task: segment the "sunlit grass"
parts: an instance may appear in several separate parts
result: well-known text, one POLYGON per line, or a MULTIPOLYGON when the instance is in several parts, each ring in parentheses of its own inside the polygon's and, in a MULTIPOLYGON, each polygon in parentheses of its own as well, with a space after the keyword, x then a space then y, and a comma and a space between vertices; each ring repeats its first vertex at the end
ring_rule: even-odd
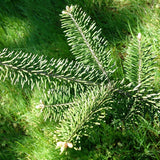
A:
POLYGON ((0 45, 1 43, 0 48, 4 47, 4 46, 8 48, 9 47, 10 49, 12 45, 13 48, 22 49, 20 48, 25 47, 26 39, 29 38, 30 34, 30 29, 31 31, 30 24, 26 21, 24 21, 18 18, 14 17, 3 17, 3 24, 1 24, 0 31, 1 34, 0 45))

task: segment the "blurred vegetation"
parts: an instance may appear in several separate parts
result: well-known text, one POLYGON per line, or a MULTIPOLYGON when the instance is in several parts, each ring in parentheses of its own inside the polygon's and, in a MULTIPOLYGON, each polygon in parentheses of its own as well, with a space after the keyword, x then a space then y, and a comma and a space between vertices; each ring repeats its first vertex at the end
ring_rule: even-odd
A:
MULTIPOLYGON (((116 60, 122 65, 125 58, 128 45, 136 36, 140 32, 152 46, 152 52, 157 54, 158 67, 160 64, 160 0, 70 0, 4 0, 0 0, 0 50, 7 48, 18 51, 20 50, 46 56, 49 58, 67 58, 71 60, 75 58, 71 53, 62 30, 59 16, 66 5, 75 4, 79 5, 97 22, 97 26, 102 29, 103 34, 108 41, 113 54, 116 60)), ((143 119, 134 127, 128 127, 128 130, 124 130, 122 123, 120 128, 115 125, 111 126, 105 124, 98 128, 96 134, 90 139, 83 144, 83 151, 78 151, 70 150, 67 155, 59 155, 52 141, 54 134, 54 124, 49 121, 43 122, 43 117, 35 111, 35 105, 37 102, 37 97, 41 97, 42 91, 37 90, 31 91, 27 88, 22 89, 18 85, 13 86, 8 82, 0 81, 0 159, 5 160, 28 159, 32 160, 67 159, 85 160, 132 159, 160 159, 160 127, 158 119, 153 125, 143 119)), ((155 83, 158 91, 160 88, 160 66, 156 73, 156 79, 155 83)))

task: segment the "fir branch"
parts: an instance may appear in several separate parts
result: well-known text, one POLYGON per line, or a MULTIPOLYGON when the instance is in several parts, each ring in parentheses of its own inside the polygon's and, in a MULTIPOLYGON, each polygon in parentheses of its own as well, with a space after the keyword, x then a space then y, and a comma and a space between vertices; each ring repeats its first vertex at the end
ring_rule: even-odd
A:
MULTIPOLYGON (((97 63, 100 69, 103 73, 103 74, 107 75, 107 74, 99 60, 96 55, 96 54, 92 48, 92 47, 87 40, 87 39, 83 32, 81 28, 72 14, 68 12, 69 17, 70 16, 78 30, 82 37, 84 41, 91 53, 93 57, 97 63)), ((67 11, 69 11, 68 9, 67 11)), ((72 9, 72 6, 71 7, 72 9)))
MULTIPOLYGON (((128 54, 126 57, 124 65, 125 70, 126 74, 126 77, 129 81, 130 82, 134 84, 134 85, 137 89, 142 86, 142 88, 144 87, 146 88, 151 87, 150 82, 152 81, 153 83, 155 75, 155 71, 156 67, 155 66, 156 60, 152 52, 151 54, 150 51, 151 50, 149 46, 147 46, 147 42, 143 39, 139 38, 137 43, 137 39, 133 39, 133 41, 131 45, 129 46, 128 50, 128 54)), ((140 37, 140 34, 139 35, 140 37)))
MULTIPOLYGON (((80 99, 75 100, 75 105, 67 110, 69 111, 64 114, 64 119, 60 122, 60 126, 57 129, 56 134, 58 137, 58 139, 64 142, 70 142, 74 140, 78 140, 81 136, 83 136, 82 132, 86 132, 86 130, 96 124, 100 124, 98 123, 98 119, 103 120, 101 119, 102 117, 105 118, 100 114, 104 111, 109 109, 110 107, 110 103, 112 103, 111 96, 112 91, 112 87, 111 86, 105 87, 107 86, 98 89, 97 86, 94 90, 87 92, 89 93, 82 94, 80 99)), ((88 135, 90 134, 88 133, 87 133, 88 135)))
POLYGON ((68 110, 68 108, 74 105, 74 102, 69 102, 67 103, 53 104, 54 105, 50 104, 45 104, 41 103, 35 107, 37 108, 35 109, 40 109, 40 112, 42 112, 44 120, 45 121, 49 119, 51 121, 58 122, 62 120, 63 118, 63 116, 64 112, 68 110))
POLYGON ((160 100, 159 93, 155 92, 154 89, 153 84, 151 86, 151 82, 152 84, 154 80, 155 74, 155 69, 156 69, 155 65, 156 61, 154 56, 150 52, 151 48, 147 46, 147 41, 145 41, 144 37, 142 40, 141 35, 140 32, 137 37, 138 38, 138 42, 137 44, 137 40, 133 39, 133 44, 129 47, 128 52, 124 65, 126 73, 126 77, 132 84, 130 89, 132 93, 132 97, 134 98, 132 101, 132 106, 129 114, 135 116, 139 114, 145 118, 146 114, 149 114, 152 119, 152 121, 156 113, 160 111, 160 108, 156 106, 158 106, 160 100), (153 94, 150 93, 155 93, 153 94))
POLYGON ((58 107, 69 106, 73 106, 74 104, 74 102, 71 102, 67 103, 58 104, 50 105, 46 105, 43 107, 58 107))
POLYGON ((36 55, 31 54, 27 54, 20 52, 19 53, 15 52, 10 52, 6 49, 0 53, 1 78, 3 80, 7 79, 5 78, 10 78, 13 84, 15 84, 20 81, 22 86, 26 83, 31 86, 32 89, 34 85, 35 84, 39 85, 39 81, 44 82, 48 81, 52 83, 56 80, 74 83, 91 85, 100 85, 103 81, 103 84, 106 80, 104 76, 98 71, 96 71, 93 67, 85 66, 84 65, 77 62, 68 62, 68 60, 64 60, 58 59, 59 60, 52 59, 49 61, 42 57, 44 56, 39 57, 36 55))
POLYGON ((96 26, 94 22, 90 22, 91 18, 84 13, 81 9, 76 6, 67 7, 69 6, 67 6, 65 11, 62 12, 62 28, 65 28, 66 35, 68 38, 68 42, 70 46, 71 44, 72 49, 71 50, 76 57, 76 59, 81 61, 86 64, 94 65, 96 68, 98 65, 98 69, 100 69, 105 76, 110 77, 111 72, 114 72, 115 68, 111 65, 113 65, 112 59, 110 54, 111 53, 106 51, 107 43, 101 36, 101 31, 96 29, 96 26))
POLYGON ((141 76, 142 72, 141 74, 142 70, 142 59, 141 46, 141 33, 139 33, 138 36, 138 52, 139 58, 138 71, 138 85, 142 84, 141 83, 141 76))

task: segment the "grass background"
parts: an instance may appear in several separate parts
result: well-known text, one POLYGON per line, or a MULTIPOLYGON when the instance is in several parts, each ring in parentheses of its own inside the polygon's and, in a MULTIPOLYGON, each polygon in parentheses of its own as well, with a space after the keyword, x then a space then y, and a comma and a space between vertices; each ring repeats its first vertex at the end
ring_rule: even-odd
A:
MULTIPOLYGON (((53 57, 56 58, 67 58, 70 60, 74 60, 61 28, 59 13, 60 15, 66 5, 77 4, 81 6, 96 22, 98 27, 102 29, 103 34, 109 42, 109 46, 116 61, 118 61, 119 65, 123 64, 127 50, 127 46, 135 39, 138 33, 141 32, 147 43, 152 45, 152 50, 157 56, 157 66, 160 66, 160 1, 158 0, 80 0, 31 0, 0 0, 0 51, 4 48, 9 48, 9 50, 21 50, 25 52, 31 52, 35 54, 44 55, 49 59, 53 57)), ((77 151, 69 150, 68 155, 59 155, 59 150, 55 150, 55 145, 52 140, 54 133, 54 124, 49 121, 44 122, 41 114, 34 109, 36 105, 42 97, 42 91, 37 89, 31 92, 29 89, 25 88, 22 90, 20 86, 11 86, 10 81, 0 82, 0 159, 4 160, 17 159, 24 160, 28 159, 32 160, 67 159, 85 160, 130 159, 160 159, 160 130, 158 120, 153 127, 149 122, 142 119, 137 128, 130 128, 130 130, 123 130, 123 123, 118 126, 102 125, 102 127, 97 129, 97 134, 92 133, 94 138, 84 142, 82 151, 77 151)), ((157 70, 155 84, 158 91, 160 88, 160 67, 157 70)), ((119 76, 123 75, 123 67, 119 71, 119 76)))

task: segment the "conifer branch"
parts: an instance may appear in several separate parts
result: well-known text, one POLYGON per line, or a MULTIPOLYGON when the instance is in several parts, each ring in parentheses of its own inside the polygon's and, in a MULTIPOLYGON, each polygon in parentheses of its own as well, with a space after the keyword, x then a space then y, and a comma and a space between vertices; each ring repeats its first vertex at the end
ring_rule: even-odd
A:
MULTIPOLYGON (((146 42, 140 38, 139 38, 137 44, 137 39, 133 39, 133 41, 128 50, 128 54, 126 57, 125 61, 124 66, 126 73, 126 78, 138 89, 141 85, 146 88, 149 87, 151 87, 150 84, 151 81, 154 81, 155 69, 156 69, 155 65, 156 61, 155 57, 150 52, 150 47, 148 47, 146 42)), ((140 34, 139 35, 140 37, 140 34)))
MULTIPOLYGON (((83 136, 82 132, 84 132, 93 126, 93 125, 98 124, 98 119, 102 120, 102 116, 104 118, 106 116, 103 116, 100 114, 104 111, 110 109, 110 105, 112 102, 111 96, 112 94, 112 87, 110 86, 109 85, 107 89, 106 86, 99 89, 98 88, 94 88, 94 90, 87 92, 89 93, 81 94, 81 99, 79 99, 75 100, 75 104, 74 107, 69 108, 67 112, 63 115, 64 117, 64 119, 60 122, 60 126, 57 128, 56 135, 60 138, 58 139, 65 142, 69 142, 73 141, 73 139, 77 140, 82 136, 83 136)), ((87 133, 88 135, 90 134, 88 133, 87 133)))
MULTIPOLYGON (((87 40, 87 39, 83 32, 81 28, 74 17, 72 13, 71 15, 71 12, 67 12, 65 13, 69 13, 68 14, 71 18, 73 21, 75 25, 82 37, 84 41, 84 42, 90 51, 90 52, 97 63, 99 67, 99 68, 103 73, 103 74, 107 76, 107 74, 99 60, 97 56, 96 55, 96 54, 92 48, 94 46, 91 46, 87 40)), ((68 11, 71 10, 72 12, 72 5, 70 10, 69 8, 68 11)))
POLYGON ((51 105, 45 105, 45 107, 59 107, 68 106, 72 106, 76 103, 72 102, 68 102, 70 103, 64 103, 51 105))
POLYGON ((91 18, 84 13, 81 9, 76 6, 67 7, 69 6, 67 6, 65 11, 62 12, 62 28, 64 28, 67 36, 69 45, 72 47, 71 51, 76 57, 76 59, 81 61, 85 64, 94 65, 92 66, 98 67, 98 68, 108 79, 115 70, 115 66, 114 65, 109 50, 107 53, 106 49, 107 45, 107 41, 103 38, 101 36, 101 30, 97 30, 94 22, 91 22, 91 18))
POLYGON ((138 38, 138 52, 139 58, 138 71, 138 85, 141 85, 141 79, 142 65, 142 57, 141 53, 142 55, 141 50, 141 33, 139 33, 138 38))
POLYGON ((68 62, 68 60, 55 60, 53 59, 49 61, 42 57, 38 57, 37 55, 30 54, 26 54, 21 52, 17 53, 18 52, 10 52, 5 49, 0 54, 0 61, 1 79, 4 80, 9 76, 13 84, 15 84, 20 81, 21 81, 22 87, 26 82, 27 84, 32 86, 31 89, 35 83, 39 83, 39 81, 43 82, 45 80, 44 79, 50 82, 52 82, 55 80, 68 82, 81 84, 94 86, 95 85, 99 85, 103 82, 106 81, 105 77, 98 71, 96 71, 93 67, 85 66, 84 65, 77 62, 68 62))
POLYGON ((132 108, 130 113, 135 116, 138 114, 142 114, 141 116, 145 117, 146 114, 150 114, 153 120, 154 114, 155 116, 154 112, 158 112, 160 109, 158 106, 160 100, 159 93, 155 92, 151 83, 153 83, 155 75, 155 69, 156 69, 155 65, 156 61, 154 56, 150 52, 150 47, 148 47, 146 42, 145 40, 141 38, 141 34, 139 33, 135 40, 134 38, 132 44, 129 48, 124 65, 126 73, 126 77, 132 84, 130 88, 131 91, 134 98, 132 108), (137 41, 137 37, 138 39, 138 44, 137 41), (154 93, 153 95, 150 93, 154 93))

